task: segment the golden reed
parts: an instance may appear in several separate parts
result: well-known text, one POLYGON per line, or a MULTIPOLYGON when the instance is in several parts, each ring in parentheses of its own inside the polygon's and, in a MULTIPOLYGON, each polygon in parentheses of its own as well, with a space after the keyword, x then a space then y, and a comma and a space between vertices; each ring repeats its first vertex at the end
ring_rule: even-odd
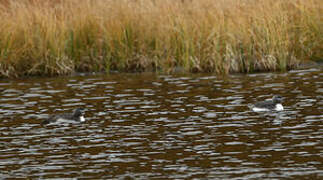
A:
POLYGON ((223 73, 285 70, 297 66, 301 61, 322 59, 322 41, 323 27, 322 16, 323 0, 169 0, 0 0, 0 77, 17 77, 33 75, 44 75, 49 76, 67 74, 74 72, 92 72, 116 70, 122 72, 158 71, 168 73, 180 69, 187 72, 208 72, 223 73))

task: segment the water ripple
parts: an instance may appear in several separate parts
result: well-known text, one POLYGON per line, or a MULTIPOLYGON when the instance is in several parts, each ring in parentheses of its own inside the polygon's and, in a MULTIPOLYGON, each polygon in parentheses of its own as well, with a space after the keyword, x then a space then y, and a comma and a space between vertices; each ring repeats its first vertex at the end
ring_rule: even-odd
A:
POLYGON ((82 76, 55 78, 34 78, 22 80, 10 80, 0 83, 0 176, 4 178, 25 177, 32 179, 63 178, 120 179, 237 179, 268 179, 300 178, 321 179, 323 173, 321 166, 322 146, 322 109, 323 99, 321 95, 322 89, 322 69, 296 70, 284 73, 263 73, 220 77, 207 74, 184 75, 120 74, 105 76, 82 76), (51 114, 70 112, 78 106, 86 109, 86 123, 51 124, 47 126, 41 126, 40 122, 51 114), (247 105, 257 101, 271 98, 275 94, 279 94, 287 99, 284 103, 285 111, 278 113, 255 113, 250 111, 247 105))

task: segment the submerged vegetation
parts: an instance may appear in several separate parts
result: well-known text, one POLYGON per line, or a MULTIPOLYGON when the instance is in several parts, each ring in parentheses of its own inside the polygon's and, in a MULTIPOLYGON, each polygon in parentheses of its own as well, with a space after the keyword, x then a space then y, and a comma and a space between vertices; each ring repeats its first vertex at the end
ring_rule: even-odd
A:
POLYGON ((74 72, 92 72, 117 70, 121 72, 144 71, 153 71, 172 72, 179 67, 183 70, 189 72, 213 72, 220 73, 266 71, 273 70, 285 70, 297 66, 301 61, 322 59, 322 44, 323 25, 322 16, 323 0, 268 0, 264 1, 254 0, 65 0, 0 0, 0 77, 17 77, 29 75, 44 75, 48 76, 66 74, 74 72))

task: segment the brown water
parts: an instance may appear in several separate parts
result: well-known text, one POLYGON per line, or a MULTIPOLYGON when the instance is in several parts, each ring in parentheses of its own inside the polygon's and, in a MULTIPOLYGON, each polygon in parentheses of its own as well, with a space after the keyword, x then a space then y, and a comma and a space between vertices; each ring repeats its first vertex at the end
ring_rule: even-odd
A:
POLYGON ((36 178, 87 178, 118 179, 190 179, 217 178, 221 179, 278 178, 292 177, 314 179, 323 179, 322 157, 323 153, 322 141, 323 137, 323 70, 318 68, 281 73, 270 73, 243 75, 234 75, 223 77, 206 74, 181 75, 133 74, 64 77, 58 78, 35 78, 20 80, 0 80, 0 177, 5 178, 21 177, 36 178), (77 107, 85 107, 87 121, 83 123, 56 123, 45 126, 39 125, 42 120, 52 114, 70 112, 77 107), (286 110, 278 113, 256 113, 249 110, 248 104, 269 98, 278 93, 287 99, 283 104, 286 110))

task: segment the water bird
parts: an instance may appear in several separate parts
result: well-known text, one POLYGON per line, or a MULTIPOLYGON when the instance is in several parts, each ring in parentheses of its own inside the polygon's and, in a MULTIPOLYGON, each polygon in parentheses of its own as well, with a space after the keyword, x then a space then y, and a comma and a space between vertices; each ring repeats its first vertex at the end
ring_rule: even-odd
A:
POLYGON ((275 110, 276 111, 280 111, 284 110, 284 109, 281 103, 282 103, 283 99, 280 95, 277 95, 273 96, 272 100, 267 100, 255 103, 252 107, 251 105, 252 110, 256 112, 267 111, 271 111, 275 110))
POLYGON ((66 113, 53 115, 46 119, 42 122, 43 125, 48 124, 53 122, 62 121, 70 121, 83 122, 85 121, 84 114, 84 109, 80 108, 78 108, 74 110, 73 113, 66 113))

